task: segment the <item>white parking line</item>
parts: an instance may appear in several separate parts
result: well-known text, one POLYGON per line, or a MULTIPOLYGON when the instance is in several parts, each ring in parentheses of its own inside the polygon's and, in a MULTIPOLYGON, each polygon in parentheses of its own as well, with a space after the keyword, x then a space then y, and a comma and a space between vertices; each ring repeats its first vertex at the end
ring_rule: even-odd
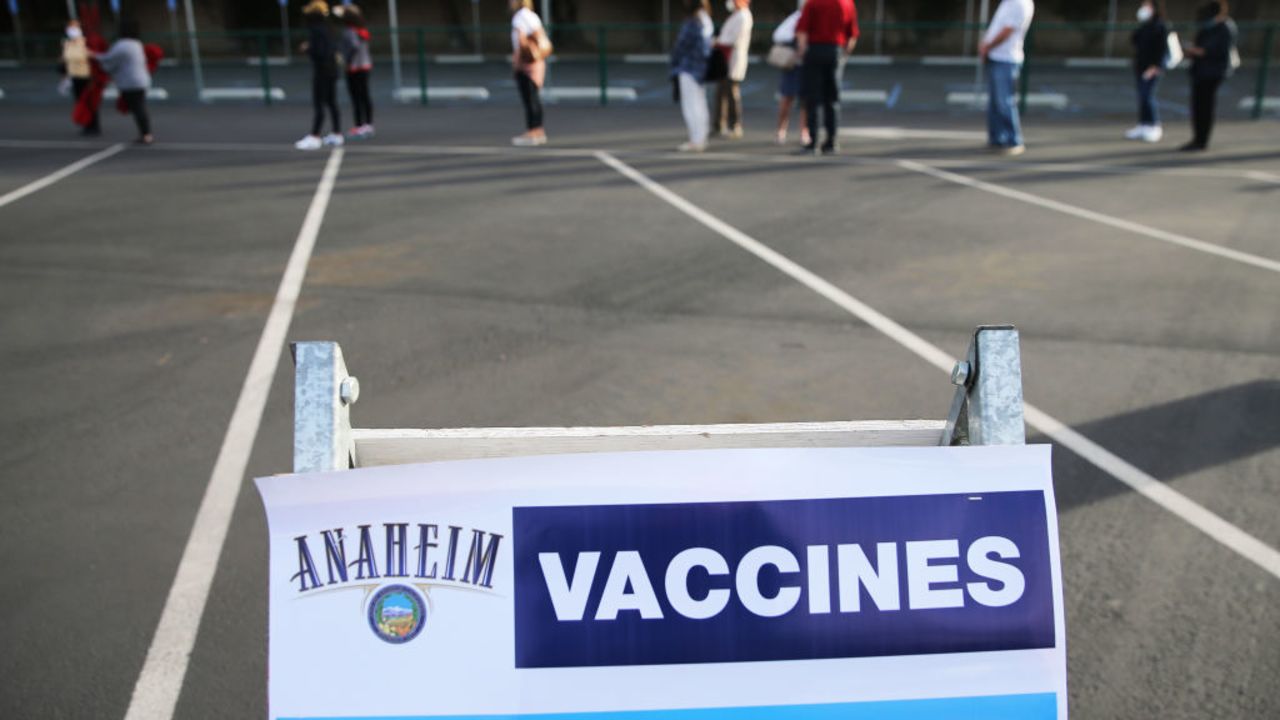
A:
POLYGON ((122 151, 126 146, 122 143, 118 143, 68 165, 57 171, 10 192, 0 197, 0 209, 22 198, 32 194, 100 161, 110 157, 122 151))
MULTIPOLYGON (((1024 403, 1026 423, 1236 553, 1254 563, 1276 578, 1280 578, 1280 552, 1262 542, 1070 428, 1030 403, 1024 403)), ((708 228, 829 300, 942 371, 950 374, 955 362, 952 356, 877 310, 809 270, 702 209, 608 153, 601 151, 595 155, 602 162, 708 228)))
POLYGON ((1274 272, 1280 272, 1280 261, 1251 254, 1150 227, 1131 221, 1078 207, 1025 192, 985 182, 909 160, 902 159, 895 163, 900 167, 950 182, 1041 207, 1143 236, 1274 272))
POLYGON ((331 153, 292 251, 250 365, 212 473, 125 716, 126 720, 167 720, 171 718, 182 687, 190 657, 257 432, 314 246, 342 163, 343 149, 331 153))

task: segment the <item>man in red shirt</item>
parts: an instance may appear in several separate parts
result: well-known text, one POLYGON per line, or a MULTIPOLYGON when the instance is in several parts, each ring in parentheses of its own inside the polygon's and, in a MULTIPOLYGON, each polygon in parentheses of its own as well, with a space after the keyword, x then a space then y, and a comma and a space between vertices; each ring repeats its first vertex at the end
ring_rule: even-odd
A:
POLYGON ((859 34, 856 10, 853 0, 807 0, 796 28, 797 49, 803 60, 803 79, 802 90, 807 107, 810 142, 801 152, 812 154, 816 149, 819 104, 823 109, 827 138, 821 147, 823 154, 834 154, 837 150, 840 92, 838 77, 844 54, 853 53, 859 34))

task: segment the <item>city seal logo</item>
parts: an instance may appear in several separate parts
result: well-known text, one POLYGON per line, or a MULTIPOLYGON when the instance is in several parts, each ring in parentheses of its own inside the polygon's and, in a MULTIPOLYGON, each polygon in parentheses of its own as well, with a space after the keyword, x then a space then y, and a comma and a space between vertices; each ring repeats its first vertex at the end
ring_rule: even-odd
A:
POLYGON ((379 589, 370 600, 368 611, 368 622, 375 635, 384 641, 394 644, 408 643, 420 633, 426 620, 426 605, 421 595, 412 587, 401 584, 392 584, 379 589))

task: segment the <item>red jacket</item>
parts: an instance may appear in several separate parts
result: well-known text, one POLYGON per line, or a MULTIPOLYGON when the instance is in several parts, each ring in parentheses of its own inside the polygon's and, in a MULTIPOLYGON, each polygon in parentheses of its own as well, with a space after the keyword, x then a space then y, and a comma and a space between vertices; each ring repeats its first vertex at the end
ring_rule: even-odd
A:
POLYGON ((846 45, 850 39, 857 39, 859 35, 856 8, 853 0, 808 0, 803 9, 795 31, 807 34, 809 45, 822 44, 846 45))

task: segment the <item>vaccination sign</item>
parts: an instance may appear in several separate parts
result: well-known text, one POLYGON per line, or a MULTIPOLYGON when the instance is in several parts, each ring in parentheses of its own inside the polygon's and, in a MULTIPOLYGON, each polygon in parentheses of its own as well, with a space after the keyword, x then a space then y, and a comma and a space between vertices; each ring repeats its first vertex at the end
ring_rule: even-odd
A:
POLYGON ((754 449, 564 455, 444 462, 259 479, 270 535, 269 701, 271 718, 537 718, 541 720, 730 720, 1014 718, 1033 720, 1066 717, 1065 635, 1057 527, 1048 445, 999 447, 754 449))

